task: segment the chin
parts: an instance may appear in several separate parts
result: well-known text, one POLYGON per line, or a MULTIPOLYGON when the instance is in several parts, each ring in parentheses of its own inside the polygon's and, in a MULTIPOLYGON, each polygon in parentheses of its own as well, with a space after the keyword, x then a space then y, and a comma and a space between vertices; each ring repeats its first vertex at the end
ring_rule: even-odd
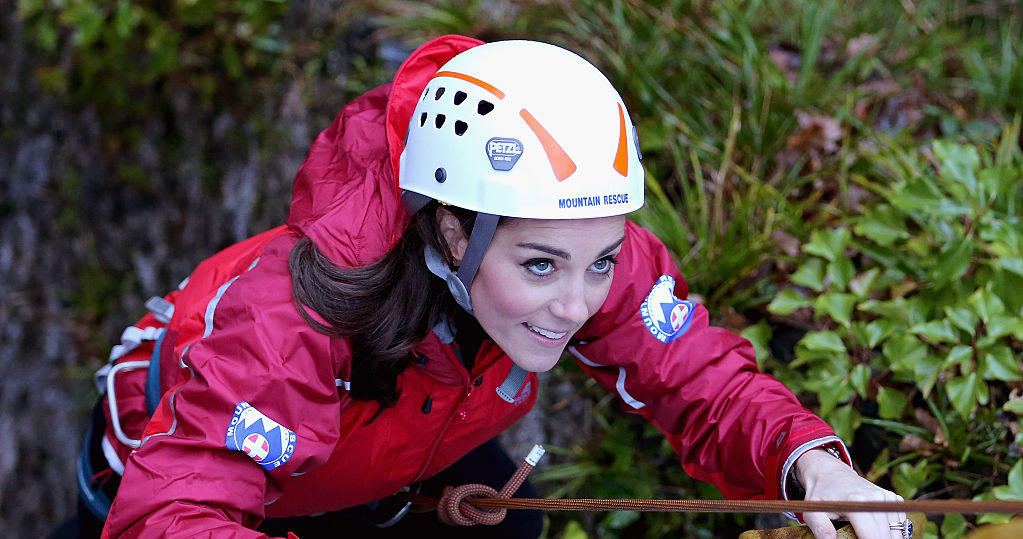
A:
POLYGON ((545 356, 525 354, 508 355, 516 365, 525 370, 531 372, 546 372, 552 369, 557 364, 564 350, 555 355, 545 356))

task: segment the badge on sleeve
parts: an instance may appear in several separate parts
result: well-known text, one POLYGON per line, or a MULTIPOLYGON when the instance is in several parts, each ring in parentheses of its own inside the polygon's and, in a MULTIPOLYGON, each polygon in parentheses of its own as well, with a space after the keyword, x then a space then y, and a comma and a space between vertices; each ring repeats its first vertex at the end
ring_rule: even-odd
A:
POLYGON ((294 432, 274 421, 246 402, 242 401, 237 404, 226 434, 226 445, 228 449, 242 451, 268 472, 275 469, 289 461, 294 452, 297 438, 294 432))
POLYGON ((671 342, 686 332, 692 320, 695 307, 693 302, 680 300, 674 296, 675 279, 668 275, 662 275, 655 284, 641 305, 640 314, 645 325, 654 337, 663 343, 671 342))

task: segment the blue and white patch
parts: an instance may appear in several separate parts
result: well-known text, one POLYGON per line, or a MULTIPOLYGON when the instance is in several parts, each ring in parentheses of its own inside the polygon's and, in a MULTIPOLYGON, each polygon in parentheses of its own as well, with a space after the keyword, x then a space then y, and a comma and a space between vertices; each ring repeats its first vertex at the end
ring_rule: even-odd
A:
POLYGON ((662 275, 652 289, 641 305, 640 314, 644 323, 653 336, 663 343, 667 343, 672 341, 685 333, 688 329, 692 320, 696 305, 690 301, 679 300, 674 294, 675 279, 668 275, 662 275))
POLYGON ((268 472, 275 469, 289 461, 294 452, 297 440, 295 433, 266 416, 246 402, 242 401, 237 404, 226 435, 226 445, 228 449, 242 451, 268 472))

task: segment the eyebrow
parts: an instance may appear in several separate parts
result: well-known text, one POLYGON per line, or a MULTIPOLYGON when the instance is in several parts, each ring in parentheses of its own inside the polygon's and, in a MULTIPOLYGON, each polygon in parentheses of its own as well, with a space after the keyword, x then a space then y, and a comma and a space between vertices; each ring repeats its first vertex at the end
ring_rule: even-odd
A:
MULTIPOLYGON (((555 256, 562 258, 571 261, 571 256, 568 252, 547 245, 529 242, 517 243, 518 247, 533 249, 555 256)), ((626 240, 624 235, 620 239, 606 247, 598 256, 598 258, 602 257, 614 250, 626 240)))

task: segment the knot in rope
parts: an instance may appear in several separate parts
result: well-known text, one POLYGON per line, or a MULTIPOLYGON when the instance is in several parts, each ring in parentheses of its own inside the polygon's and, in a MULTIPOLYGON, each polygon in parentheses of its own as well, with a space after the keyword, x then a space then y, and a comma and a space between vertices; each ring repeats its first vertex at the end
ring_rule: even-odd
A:
POLYGON ((466 498, 510 498, 520 487, 545 451, 541 446, 536 444, 500 492, 489 486, 481 484, 468 484, 457 487, 446 486, 438 505, 438 518, 443 522, 450 525, 470 526, 475 524, 494 525, 501 523, 506 516, 507 508, 479 508, 472 505, 466 498))
POLYGON ((491 487, 481 484, 466 484, 456 487, 446 486, 438 506, 438 518, 446 524, 451 525, 469 526, 477 524, 490 525, 496 525, 503 521, 507 511, 505 508, 480 509, 463 500, 468 497, 489 498, 499 498, 499 493, 491 487))

